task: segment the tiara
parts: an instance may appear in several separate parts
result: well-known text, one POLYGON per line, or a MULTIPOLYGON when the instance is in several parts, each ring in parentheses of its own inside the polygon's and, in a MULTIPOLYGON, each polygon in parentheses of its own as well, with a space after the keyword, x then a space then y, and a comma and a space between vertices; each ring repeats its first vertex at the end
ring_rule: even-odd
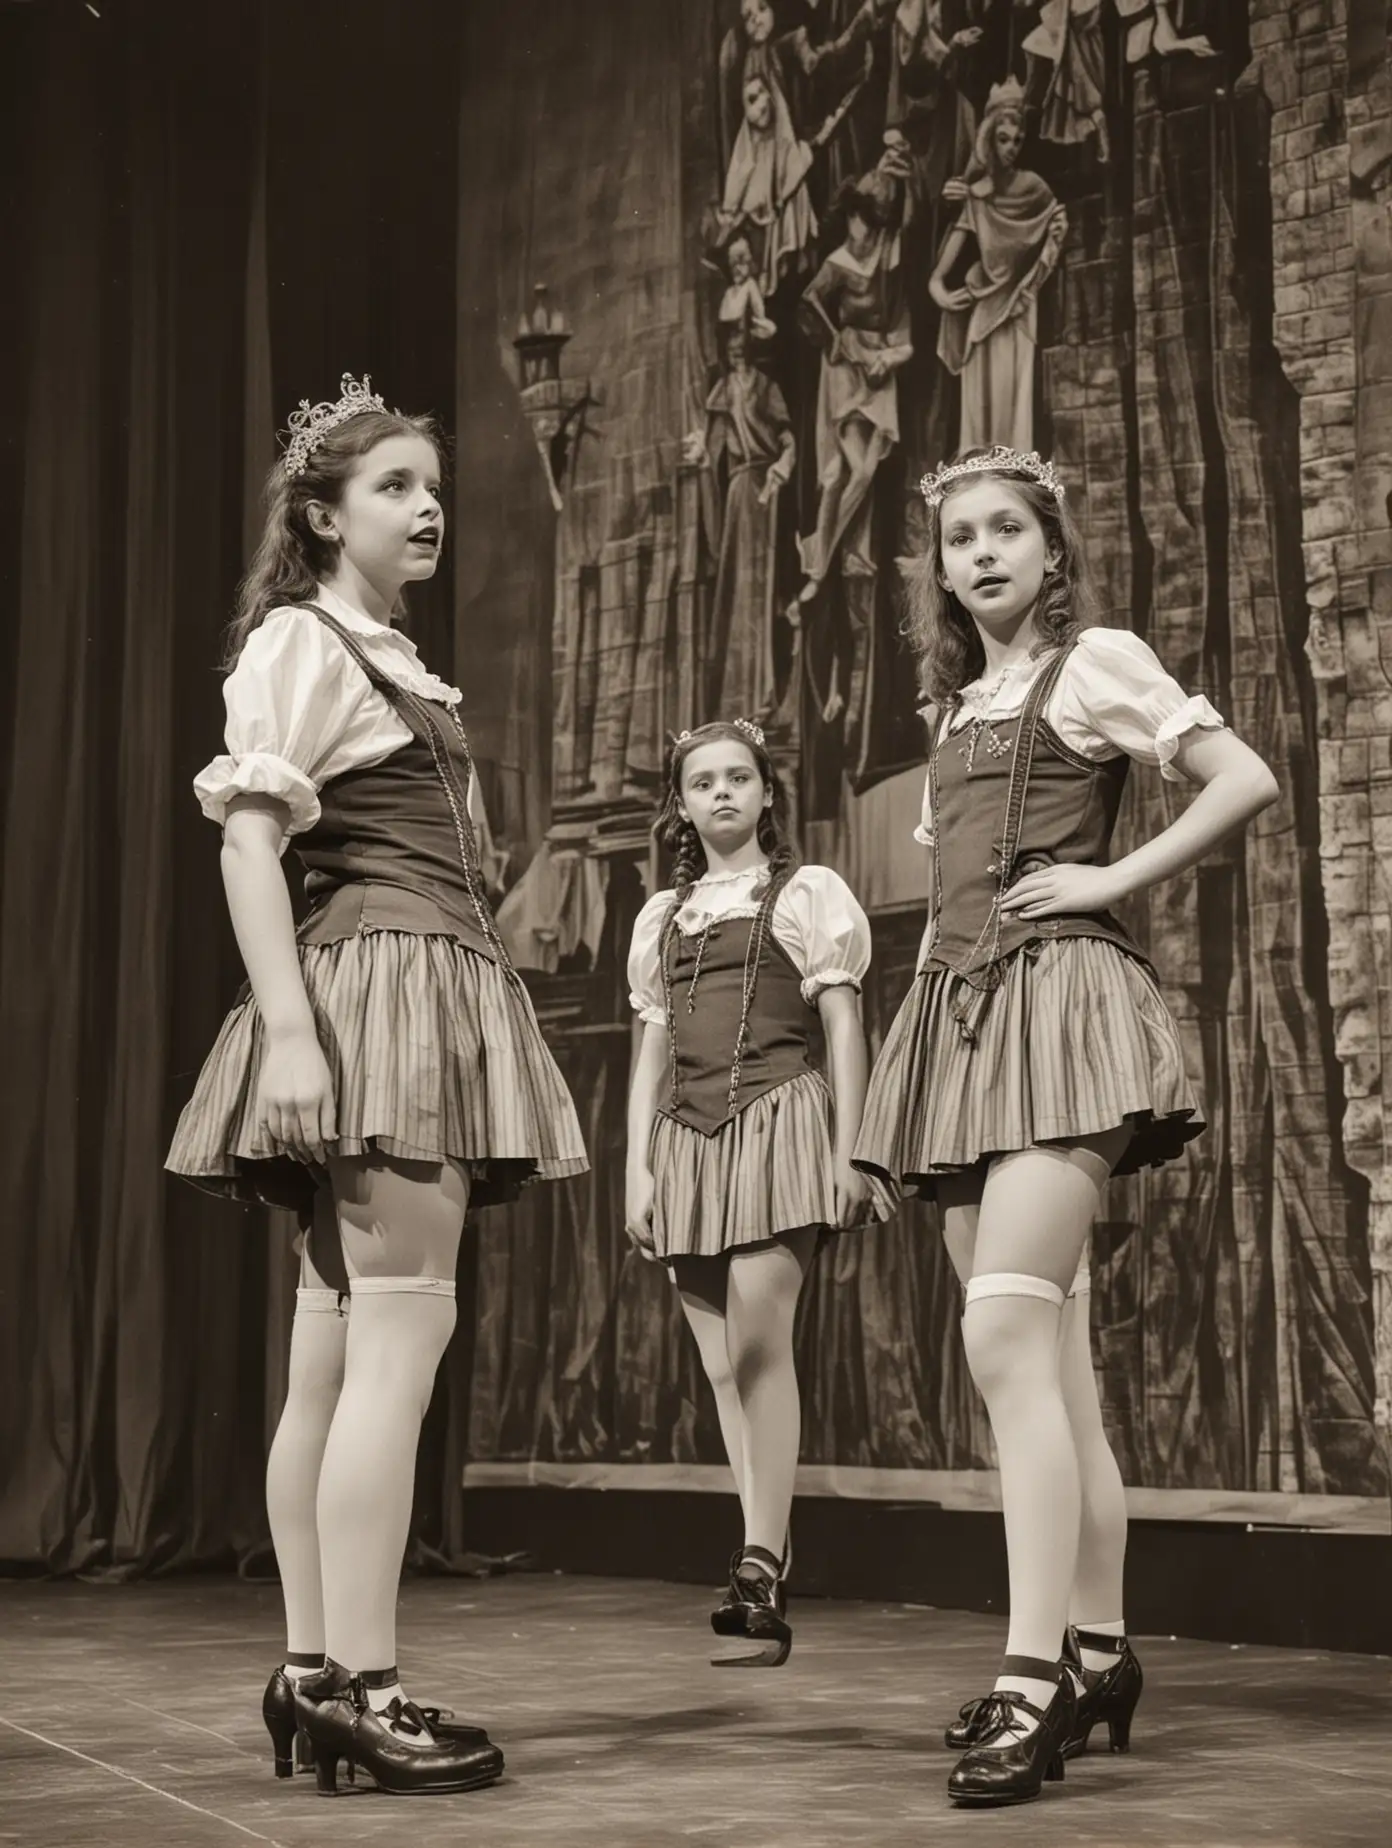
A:
POLYGON ((308 399, 301 399, 299 408, 288 417, 288 439, 283 461, 284 472, 288 479, 294 479, 305 470, 314 452, 330 431, 359 414, 373 411, 386 414, 386 407, 382 398, 370 390, 370 376, 365 374, 360 385, 350 372, 341 376, 340 397, 337 402, 325 401, 312 405, 308 399))
POLYGON ((1017 78, 1009 77, 1004 82, 990 86, 983 116, 997 110, 1010 109, 1023 109, 1025 102, 1025 92, 1017 78))
POLYGON ((928 506, 933 509, 940 506, 949 485, 959 477, 988 472, 1012 472, 1025 474, 1052 493, 1057 501, 1063 501, 1065 489, 1054 468, 1052 461, 1044 461, 1035 451, 1023 452, 998 444, 987 451, 956 463, 942 465, 921 478, 920 490, 928 506))
MULTIPOLYGON (((765 745, 765 732, 755 721, 741 717, 728 722, 734 728, 747 736, 758 747, 762 749, 765 745)), ((679 744, 691 741, 694 735, 690 728, 677 733, 675 742, 679 744)))

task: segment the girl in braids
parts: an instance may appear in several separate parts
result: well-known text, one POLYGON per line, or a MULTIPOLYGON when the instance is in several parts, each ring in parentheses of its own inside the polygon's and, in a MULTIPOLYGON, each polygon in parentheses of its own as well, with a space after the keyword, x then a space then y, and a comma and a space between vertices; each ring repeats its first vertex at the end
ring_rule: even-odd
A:
POLYGON ((716 1665, 779 1666, 791 1650, 784 1591, 788 1526, 800 1438, 800 1407, 792 1346, 798 1297, 822 1229, 855 1225, 886 1203, 849 1164, 865 1093, 866 1055, 857 994, 870 960, 870 930, 861 908, 839 875, 821 866, 796 866, 787 836, 786 799, 756 724, 738 719, 683 732, 670 753, 667 794, 655 831, 674 857, 673 886, 649 899, 635 924, 628 966, 633 1005, 644 1025, 629 1098, 626 1230, 638 1247, 670 1266, 714 1396, 744 1519, 744 1544, 732 1561, 728 1595, 711 1619, 717 1634, 751 1639, 757 1647, 716 1665), (831 1089, 811 1062, 815 1014, 825 1035, 831 1089))
POLYGON ((249 981, 226 1020, 180 1120, 166 1166, 209 1190, 295 1209, 305 1229, 286 1402, 267 1465, 267 1504, 287 1613, 288 1653, 264 1694, 278 1775, 290 1775, 295 1734, 307 1735, 323 1792, 333 1794, 338 1761, 365 1768, 391 1793, 462 1791, 497 1779, 503 1757, 481 1728, 449 1723, 406 1697, 396 1669, 395 1614, 420 1426, 455 1318, 455 1265, 466 1211, 512 1195, 523 1182, 578 1173, 587 1165, 574 1110, 495 925, 483 890, 471 754, 457 712, 461 694, 429 673, 398 626, 404 585, 434 576, 444 539, 440 433, 428 418, 402 416, 345 374, 338 402, 302 406, 268 486, 266 532, 241 593, 228 651, 226 750, 194 782, 204 812, 221 826, 223 883, 249 981), (291 841, 304 867, 308 912, 297 930, 279 858, 291 841))

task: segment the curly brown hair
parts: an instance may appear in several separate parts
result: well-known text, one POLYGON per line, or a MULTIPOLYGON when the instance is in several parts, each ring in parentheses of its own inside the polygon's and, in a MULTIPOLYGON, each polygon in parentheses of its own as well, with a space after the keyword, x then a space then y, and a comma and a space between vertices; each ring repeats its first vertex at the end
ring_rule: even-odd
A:
POLYGON ((237 606, 228 630, 223 666, 233 668, 249 636, 278 606, 303 604, 314 598, 319 581, 335 568, 337 545, 314 532, 307 512, 312 501, 336 507, 360 459, 380 443, 395 436, 421 436, 435 448, 443 472, 448 452, 437 420, 429 416, 367 410, 328 432, 316 446, 303 472, 288 479, 281 462, 274 463, 264 485, 265 525, 257 550, 238 591, 237 606))
MULTIPOLYGON (((954 489, 950 487, 941 504, 928 510, 925 549, 905 573, 907 614, 904 630, 919 657, 919 679, 925 699, 938 707, 955 707, 962 690, 985 671, 985 655, 978 630, 969 613, 940 579, 944 509, 954 489)), ((1096 625, 1099 615, 1083 552, 1081 535, 1067 502, 1020 470, 1001 468, 980 471, 964 478, 961 486, 991 477, 1009 482, 1033 512, 1059 557, 1046 571, 1033 619, 1038 636, 1035 654, 1071 642, 1085 628, 1096 625)), ((977 447, 959 452, 952 461, 964 461, 989 452, 977 447)))

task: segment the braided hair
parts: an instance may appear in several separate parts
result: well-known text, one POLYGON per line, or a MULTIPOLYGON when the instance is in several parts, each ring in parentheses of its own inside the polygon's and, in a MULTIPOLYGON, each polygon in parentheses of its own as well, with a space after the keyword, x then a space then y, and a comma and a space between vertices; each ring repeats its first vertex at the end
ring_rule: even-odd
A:
MULTIPOLYGON (((750 1016, 777 898, 798 864, 790 834, 788 794, 766 750, 762 730, 748 721, 713 721, 680 735, 672 744, 667 759, 665 796, 654 827, 655 838, 673 855, 673 899, 659 934, 658 951, 668 1032, 673 1104, 678 1100, 678 1084, 672 966, 678 914, 708 866, 705 847, 693 822, 682 813, 682 771, 687 758, 702 746, 723 741, 737 743, 749 753, 771 801, 760 812, 755 840, 768 859, 766 875, 759 887, 759 908, 752 923, 745 970, 740 1021, 732 1061, 729 1103, 732 1110, 738 1094, 750 1016)), ((703 933, 687 997, 688 1012, 694 1008, 705 938, 703 933)))

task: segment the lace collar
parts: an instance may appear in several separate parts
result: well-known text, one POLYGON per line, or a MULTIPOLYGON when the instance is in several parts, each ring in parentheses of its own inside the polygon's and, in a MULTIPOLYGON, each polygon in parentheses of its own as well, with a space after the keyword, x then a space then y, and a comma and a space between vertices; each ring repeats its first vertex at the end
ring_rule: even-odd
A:
POLYGON ((450 707, 457 707, 463 698, 460 690, 449 685, 428 670, 420 658, 413 641, 394 625, 381 623, 355 607, 339 594, 321 582, 317 587, 316 600, 349 631, 386 674, 406 691, 424 699, 450 707))
POLYGON ((756 916, 762 894, 754 895, 767 875, 767 862, 759 865, 739 870, 704 874, 695 882, 687 899, 676 913, 676 925, 683 935, 695 935, 719 919, 756 916))

